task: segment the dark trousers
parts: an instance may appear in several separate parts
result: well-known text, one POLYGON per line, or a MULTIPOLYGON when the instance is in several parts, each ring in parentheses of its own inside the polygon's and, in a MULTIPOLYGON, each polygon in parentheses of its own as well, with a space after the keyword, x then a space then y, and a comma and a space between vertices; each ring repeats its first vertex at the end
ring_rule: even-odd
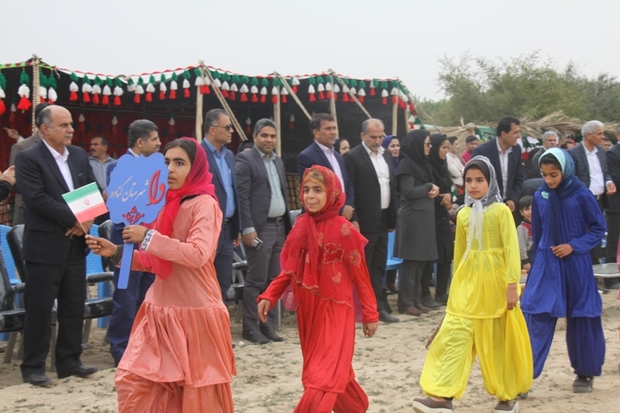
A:
MULTIPOLYGON (((620 213, 605 212, 606 217, 607 233, 605 255, 605 263, 612 263, 617 261, 617 255, 618 243, 620 235, 620 213)), ((604 281, 606 287, 609 288, 620 282, 620 278, 606 278, 604 281)))
MULTIPOLYGON (((265 226, 258 236, 263 242, 260 248, 258 249, 252 247, 246 248, 246 252, 248 267, 243 294, 243 331, 249 332, 258 330, 260 321, 258 317, 257 306, 257 299, 260 294, 265 291, 273 279, 278 276, 281 270, 280 263, 280 255, 286 236, 286 228, 284 220, 278 223, 267 222, 265 226)), ((268 320, 265 326, 272 327, 275 319, 275 308, 268 312, 268 320)))
POLYGON ((65 261, 59 265, 54 265, 29 262, 25 263, 26 276, 28 281, 25 288, 24 300, 26 312, 25 323, 23 335, 24 353, 21 369, 22 375, 27 375, 45 372, 45 361, 49 351, 51 335, 51 318, 54 302, 57 298, 57 313, 58 331, 56 349, 56 368, 58 372, 65 372, 74 368, 80 364, 80 358, 82 351, 82 334, 86 293, 85 276, 86 269, 83 243, 76 239, 72 241, 69 253, 65 261))
POLYGON ((226 297, 226 293, 230 287, 232 282, 233 249, 233 243, 236 237, 236 234, 232 234, 232 223, 228 222, 228 223, 223 224, 218 242, 214 264, 223 299, 226 297))
MULTIPOLYGON (((605 353, 605 340, 602 326, 601 317, 567 317, 566 339, 569 359, 575 374, 583 376, 601 376, 605 353)), ((534 362, 534 379, 541 374, 553 340, 557 318, 546 314, 524 314, 530 337, 534 362)))
MULTIPOLYGON (((144 299, 146 292, 154 281, 156 275, 146 272, 130 271, 127 288, 123 289, 115 288, 113 295, 113 308, 109 324, 107 333, 110 344, 110 352, 117 363, 120 361, 127 347, 130 334, 136 314, 144 299)), ((119 268, 114 268, 114 286, 118 287, 119 268)))
MULTIPOLYGON (((602 239, 597 245, 590 250, 590 254, 593 265, 600 264, 600 259, 602 256, 602 239)), ((604 209, 603 196, 598 196, 598 198, 597 199, 600 211, 603 212, 604 209)))
POLYGON ((376 297, 378 311, 386 310, 386 297, 383 288, 383 278, 387 261, 387 254, 388 234, 386 225, 386 231, 383 233, 367 234, 365 233, 361 234, 369 240, 364 249, 366 262, 372 287, 376 297))
MULTIPOLYGON (((436 263, 435 282, 435 297, 447 295, 451 276, 451 263, 436 263)), ((426 267, 425 274, 423 277, 422 286, 422 294, 423 300, 431 296, 429 286, 433 281, 433 265, 431 265, 426 267)))
POLYGON ((409 307, 412 307, 417 304, 422 304, 422 281, 425 273, 432 270, 432 261, 422 261, 404 260, 400 272, 400 285, 398 299, 398 305, 400 309, 405 309, 409 307))

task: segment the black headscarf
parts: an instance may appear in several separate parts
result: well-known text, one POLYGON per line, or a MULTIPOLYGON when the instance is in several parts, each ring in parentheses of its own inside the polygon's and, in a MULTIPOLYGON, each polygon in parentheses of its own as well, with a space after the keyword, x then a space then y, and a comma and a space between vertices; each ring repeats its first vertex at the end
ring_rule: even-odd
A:
POLYGON ((446 159, 441 159, 439 156, 439 150, 443 143, 448 140, 447 136, 443 134, 431 134, 430 138, 432 146, 430 150, 429 157, 433 171, 433 181, 439 188, 440 194, 451 193, 452 187, 452 180, 449 173, 446 159))
POLYGON ((410 175, 414 177, 417 185, 433 182, 433 173, 429 159, 424 153, 424 142, 430 133, 425 130, 417 129, 406 134, 401 141, 400 160, 398 170, 398 175, 410 175))

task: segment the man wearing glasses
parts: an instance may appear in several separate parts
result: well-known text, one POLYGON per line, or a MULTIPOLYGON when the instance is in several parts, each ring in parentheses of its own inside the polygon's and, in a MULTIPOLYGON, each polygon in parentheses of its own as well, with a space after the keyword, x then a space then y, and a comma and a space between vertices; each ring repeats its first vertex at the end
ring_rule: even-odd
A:
POLYGON ((235 177, 235 159, 233 153, 226 147, 231 141, 234 129, 229 116, 221 109, 212 109, 205 114, 204 123, 204 138, 201 144, 207 155, 209 166, 209 170, 213 176, 212 181, 215 186, 219 204, 223 214, 222 227, 217 247, 214 264, 220 286, 223 299, 225 301, 226 294, 232 283, 233 250, 240 244, 240 216, 238 203, 237 188, 235 177))

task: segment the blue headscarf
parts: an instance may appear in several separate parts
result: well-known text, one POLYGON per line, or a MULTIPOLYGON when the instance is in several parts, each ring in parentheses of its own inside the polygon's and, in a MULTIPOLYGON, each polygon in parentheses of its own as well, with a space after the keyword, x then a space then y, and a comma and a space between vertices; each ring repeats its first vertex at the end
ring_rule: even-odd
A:
POLYGON ((540 189, 542 196, 549 200, 549 214, 550 226, 552 233, 552 239, 555 246, 563 243, 560 230, 561 226, 561 212, 560 199, 567 198, 586 186, 574 175, 575 166, 571 156, 566 150, 558 148, 550 148, 541 155, 539 159, 539 167, 543 158, 548 155, 553 156, 560 164, 562 172, 562 181, 555 189, 551 189, 545 181, 540 189))
MULTIPOLYGON (((400 141, 396 136, 392 135, 388 135, 386 136, 385 136, 382 142, 382 147, 387 151, 390 144, 393 139, 396 139, 400 141)), ((399 157, 393 157, 390 152, 390 156, 392 156, 393 163, 394 167, 394 174, 397 175, 398 171, 398 169, 399 157)))

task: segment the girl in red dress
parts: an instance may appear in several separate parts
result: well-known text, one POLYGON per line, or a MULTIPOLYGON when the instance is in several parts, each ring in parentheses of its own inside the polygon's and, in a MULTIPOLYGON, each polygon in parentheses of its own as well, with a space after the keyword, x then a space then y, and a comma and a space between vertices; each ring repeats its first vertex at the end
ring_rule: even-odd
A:
POLYGON ((281 252, 282 272, 258 298, 258 316, 265 322, 269 309, 274 306, 286 288, 290 286, 296 301, 297 320, 302 353, 304 360, 302 378, 304 393, 293 413, 360 413, 368 410, 368 396, 356 381, 352 365, 355 337, 354 289, 359 294, 362 310, 363 333, 370 338, 377 329, 379 317, 376 308, 376 303, 364 257, 364 246, 367 241, 339 212, 344 205, 345 197, 338 178, 330 169, 315 165, 307 169, 302 180, 301 198, 306 212, 299 216, 281 252))

